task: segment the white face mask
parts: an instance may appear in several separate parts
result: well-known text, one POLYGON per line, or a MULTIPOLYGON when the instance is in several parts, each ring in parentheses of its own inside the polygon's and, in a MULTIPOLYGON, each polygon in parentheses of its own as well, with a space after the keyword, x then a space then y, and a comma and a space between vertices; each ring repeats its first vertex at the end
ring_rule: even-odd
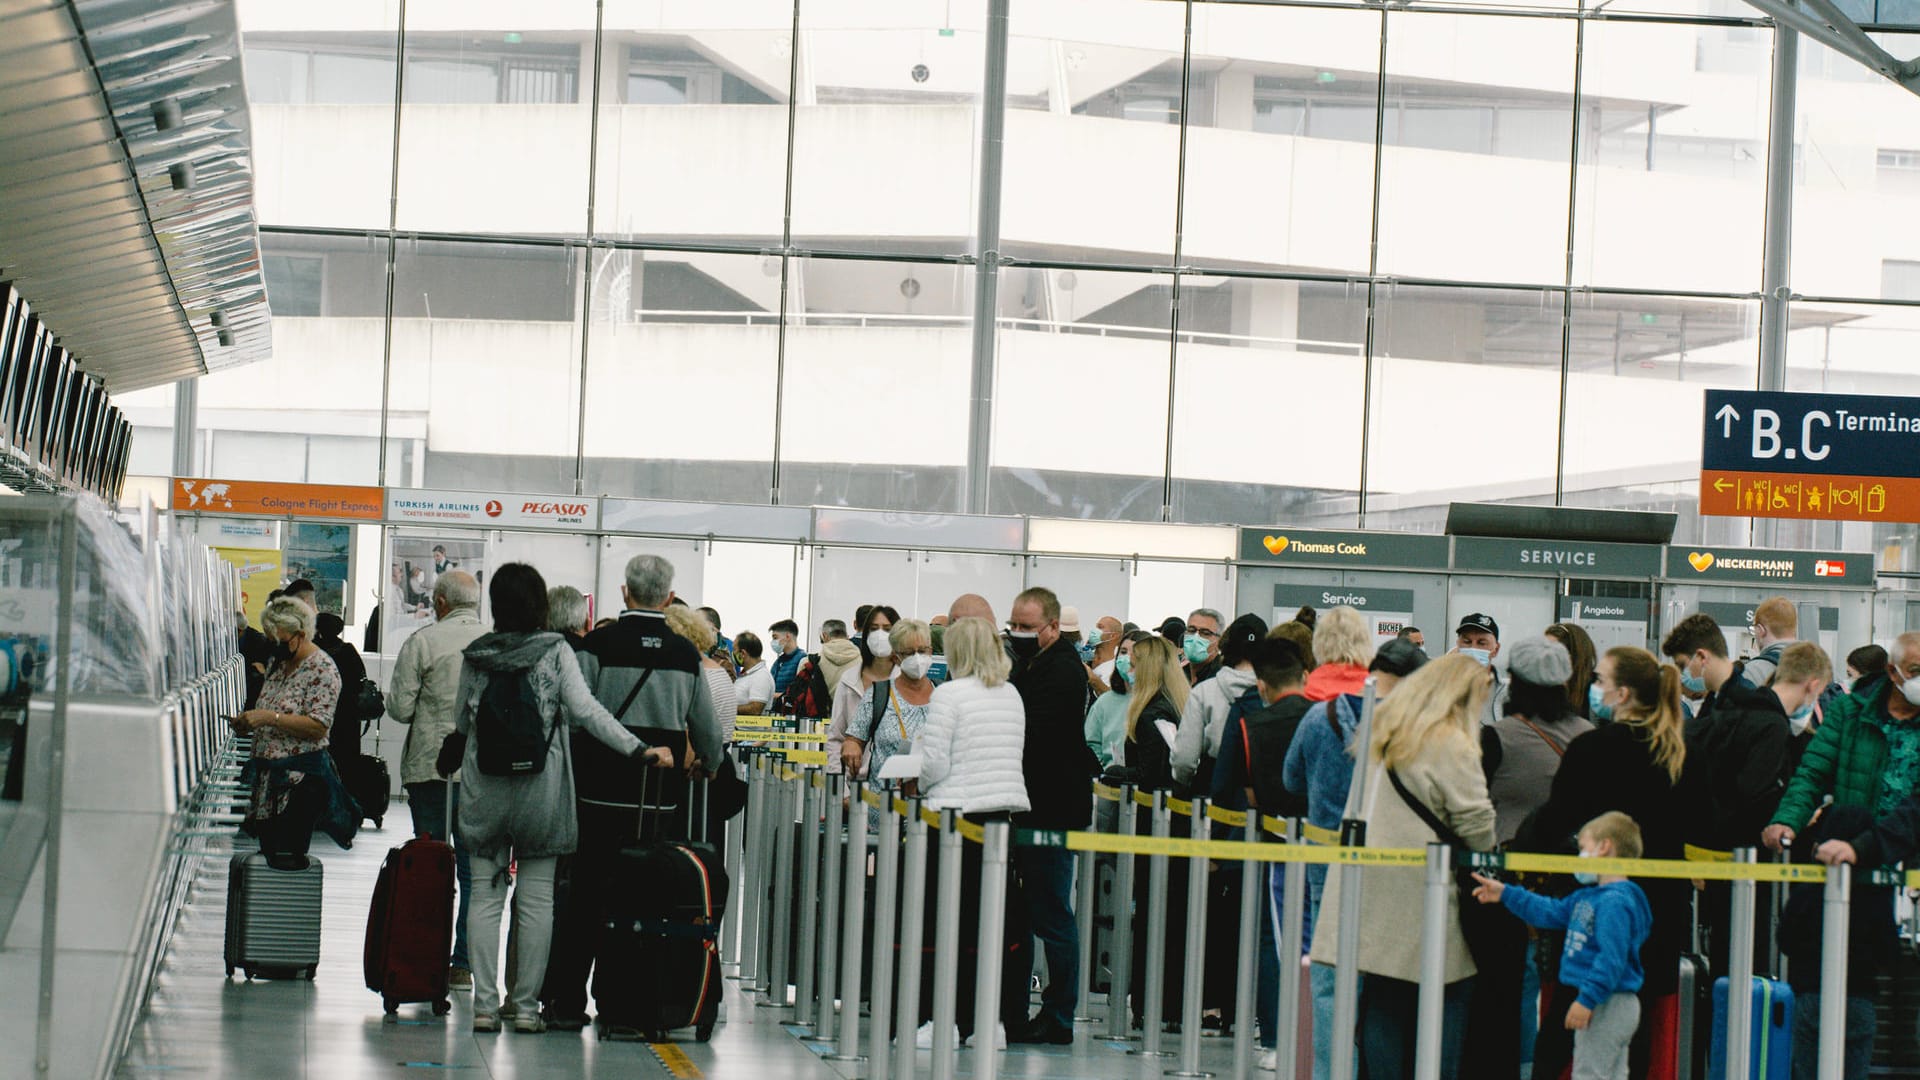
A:
POLYGON ((909 679, 915 680, 924 679, 932 667, 933 657, 928 654, 916 653, 906 657, 900 661, 901 673, 909 679))
POLYGON ((1903 697, 1911 704, 1920 706, 1920 677, 1908 677, 1900 684, 1899 689, 1903 697))

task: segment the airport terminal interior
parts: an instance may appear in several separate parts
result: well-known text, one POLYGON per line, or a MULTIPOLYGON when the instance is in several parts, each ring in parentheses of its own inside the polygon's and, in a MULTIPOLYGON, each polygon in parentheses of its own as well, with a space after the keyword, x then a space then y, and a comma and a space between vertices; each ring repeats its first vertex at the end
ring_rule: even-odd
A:
POLYGON ((1350 1080, 1920 1078, 1920 2, 1903 0, 0 0, 0 1078, 596 1076, 786 1080, 1350 1080))

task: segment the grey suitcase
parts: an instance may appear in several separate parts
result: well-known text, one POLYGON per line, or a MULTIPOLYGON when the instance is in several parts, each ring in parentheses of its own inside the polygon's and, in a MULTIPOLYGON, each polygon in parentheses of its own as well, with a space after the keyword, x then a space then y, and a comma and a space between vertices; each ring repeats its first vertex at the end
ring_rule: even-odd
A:
POLYGON ((227 897, 225 963, 229 978, 237 968, 250 980, 258 974, 315 977, 320 950, 323 869, 319 859, 308 856, 305 870, 283 870, 270 867, 266 857, 256 852, 235 856, 231 862, 227 897))

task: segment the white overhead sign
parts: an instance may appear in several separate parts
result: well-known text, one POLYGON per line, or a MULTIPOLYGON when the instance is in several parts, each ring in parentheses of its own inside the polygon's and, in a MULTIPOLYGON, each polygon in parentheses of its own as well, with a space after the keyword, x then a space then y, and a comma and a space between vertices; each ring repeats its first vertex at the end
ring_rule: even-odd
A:
POLYGON ((399 525, 471 527, 510 530, 536 529, 566 531, 595 530, 599 524, 599 501, 598 497, 537 495, 493 492, 459 492, 389 488, 386 493, 386 520, 399 525))

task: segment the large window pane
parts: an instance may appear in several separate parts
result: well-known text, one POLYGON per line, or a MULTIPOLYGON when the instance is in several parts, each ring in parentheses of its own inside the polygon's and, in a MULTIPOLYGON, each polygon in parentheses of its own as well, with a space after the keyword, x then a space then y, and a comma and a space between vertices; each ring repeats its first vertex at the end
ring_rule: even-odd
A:
POLYGON ((1576 283, 1712 291, 1752 291, 1760 281, 1768 133, 1770 49, 1732 47, 1749 29, 1593 20, 1587 24, 1584 51, 1581 162, 1577 183, 1576 283), (1711 72, 1698 70, 1698 58, 1710 51, 1725 61, 1711 72))
POLYGON ((781 421, 781 495, 783 503, 863 506, 905 510, 960 511, 961 481, 966 459, 971 365, 972 267, 811 258, 796 260, 787 331, 781 421))
MULTIPOLYGON (((1920 234, 1892 223, 1911 221, 1920 210, 1920 97, 1803 36, 1800 45, 1798 148, 1795 181, 1792 279, 1796 293, 1815 295, 1916 300, 1912 268, 1920 263, 1920 234)), ((1920 54, 1920 34, 1877 37, 1896 56, 1920 54)))
POLYGON ((1065 517, 1160 520, 1164 495, 1172 279, 1166 275, 1065 270, 1057 271, 1008 271, 1000 291, 1031 299, 1032 316, 1003 318, 999 327, 990 495, 991 512, 1065 517))
POLYGON ((1679 543, 1746 543, 1748 519, 1702 518, 1697 514, 1703 392, 1708 389, 1753 389, 1757 382, 1758 302, 1576 293, 1571 326, 1572 355, 1567 388, 1564 466, 1565 504, 1574 506, 1669 511, 1680 515, 1674 539, 1679 543))
POLYGON ((1370 236, 1380 14, 1370 12, 1204 4, 1194 9, 1195 88, 1188 116, 1183 254, 1186 264, 1213 267, 1255 266, 1366 271, 1370 236))
POLYGON ((1551 501, 1555 486, 1559 417, 1563 294, 1558 290, 1461 289, 1400 286, 1379 289, 1367 453, 1368 525, 1440 529, 1449 501, 1551 501))
POLYGON ((1192 522, 1294 521, 1343 516, 1350 525, 1359 488, 1364 387, 1365 289, 1314 283, 1193 277, 1184 279, 1174 407, 1173 458, 1174 520, 1192 522), (1275 432, 1299 452, 1276 452, 1275 432), (1310 409, 1288 405, 1311 401, 1310 409))
POLYGON ((548 246, 402 241, 397 255, 387 446, 387 483, 456 489, 498 488, 529 492, 572 492, 575 477, 581 365, 580 306, 585 268, 579 249, 548 246))
POLYGON ((225 478, 371 485, 379 482, 387 241, 383 238, 302 236, 266 232, 261 239, 272 313, 273 355, 267 360, 199 378, 197 471, 225 478), (273 273, 275 266, 299 268, 289 275, 273 273))
MULTIPOLYGON (((599 235, 662 240, 729 241, 774 244, 780 240, 785 199, 789 83, 794 59, 791 0, 755 0, 718 5, 691 0, 610 0, 605 5, 597 157, 595 230, 599 235)), ((841 204, 857 205, 876 195, 853 178, 863 175, 848 164, 825 194, 841 204)), ((831 150, 819 150, 822 168, 833 169, 831 150)))
POLYGON ((1558 284, 1564 282, 1571 139, 1575 27, 1565 20, 1394 11, 1387 20, 1386 126, 1380 215, 1380 269, 1386 273, 1451 279, 1558 284))
POLYGON ((239 6, 249 98, 256 209, 262 224, 384 229, 390 223, 399 0, 343 0, 329 5, 324 19, 310 5, 255 2, 239 6))
POLYGON ((768 501, 773 451, 780 270, 778 257, 618 251, 596 253, 586 401, 585 462, 588 491, 624 496, 753 503, 768 501))
POLYGON ((405 97, 401 110, 396 224, 404 231, 558 234, 584 234, 591 122, 591 97, 580 88, 592 85, 595 5, 587 0, 555 0, 518 11, 535 24, 499 24, 500 17, 457 0, 410 0, 407 9, 405 97))
POLYGON ((1138 0, 1022 0, 1010 14, 1010 65, 1021 60, 1009 83, 1044 91, 1009 99, 1003 189, 1003 252, 1037 258, 1086 258, 1093 261, 1169 263, 1174 242, 1184 21, 1181 5, 1138 0))
POLYGON ((157 387, 111 396, 110 403, 119 408, 131 426, 132 440, 127 471, 128 475, 169 476, 173 474, 173 450, 176 386, 170 383, 157 387))
POLYGON ((793 229, 796 243, 820 247, 905 252, 959 253, 972 247, 979 104, 984 68, 984 3, 976 0, 810 0, 801 5, 802 39, 813 95, 796 114, 793 174, 793 229))

